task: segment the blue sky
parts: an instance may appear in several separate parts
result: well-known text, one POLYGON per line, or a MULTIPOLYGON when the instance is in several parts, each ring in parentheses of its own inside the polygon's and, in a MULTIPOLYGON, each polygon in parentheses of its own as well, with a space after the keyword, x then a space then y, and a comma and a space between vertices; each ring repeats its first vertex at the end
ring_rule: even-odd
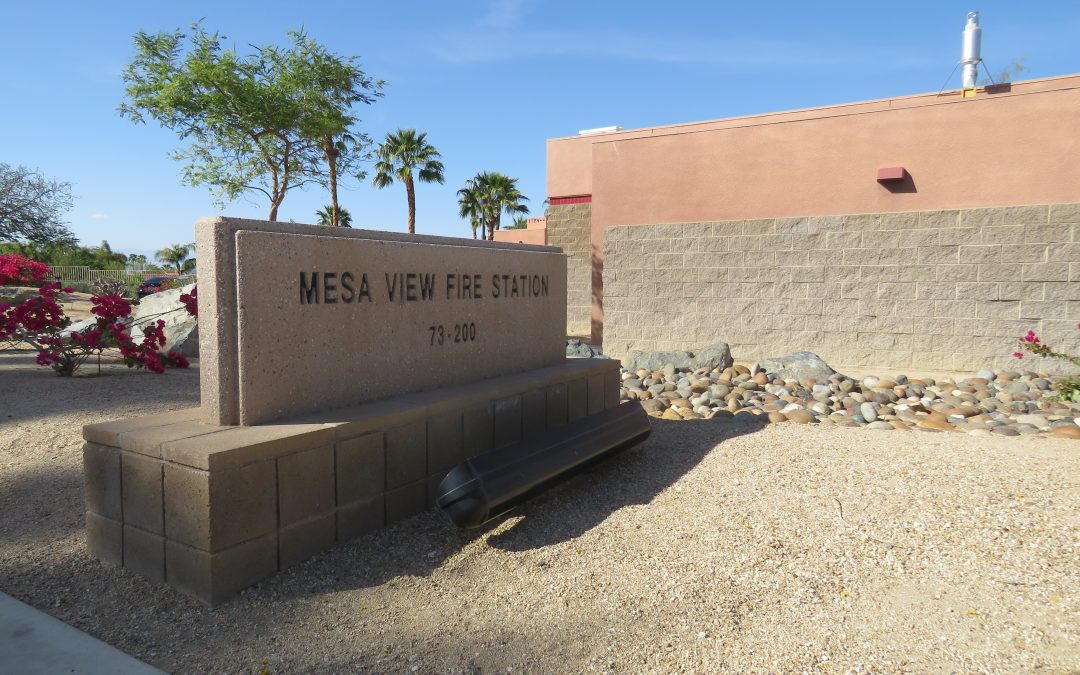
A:
MULTIPOLYGON (((515 176, 538 216, 545 196, 545 139, 575 134, 578 129, 617 124, 632 128, 937 91, 958 59, 966 11, 980 10, 983 28, 983 56, 994 74, 1020 58, 1028 70, 1018 80, 1080 72, 1080 3, 1075 1, 958 3, 950 0, 898 3, 834 2, 584 2, 521 0, 378 2, 64 2, 7 4, 0 27, 0 58, 4 95, 0 113, 0 162, 40 169, 46 176, 71 182, 77 199, 67 219, 76 235, 87 245, 107 239, 116 250, 147 253, 169 244, 191 241, 195 219, 220 212, 205 189, 180 185, 180 165, 167 157, 179 144, 174 134, 151 123, 136 126, 115 113, 124 89, 119 74, 133 53, 132 34, 185 28, 199 18, 245 51, 246 45, 285 42, 287 30, 299 27, 337 53, 358 56, 367 72, 388 82, 385 98, 359 111, 363 129, 377 139, 399 126, 422 129, 445 157, 446 185, 418 187, 418 233, 470 236, 468 225, 457 217, 455 191, 477 171, 492 170, 515 176)), ((340 202, 353 213, 355 227, 404 231, 407 201, 400 185, 377 191, 368 184, 344 190, 340 202)), ((328 199, 324 191, 290 192, 278 217, 307 223, 328 199)), ((260 194, 228 205, 225 214, 263 218, 269 209, 260 194)))

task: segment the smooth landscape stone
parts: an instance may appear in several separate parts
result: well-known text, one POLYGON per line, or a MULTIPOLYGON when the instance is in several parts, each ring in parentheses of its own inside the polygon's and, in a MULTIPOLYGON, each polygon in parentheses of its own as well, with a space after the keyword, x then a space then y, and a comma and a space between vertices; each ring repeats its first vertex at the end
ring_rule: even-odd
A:
POLYGON ((996 374, 992 371, 983 369, 977 372, 976 376, 990 382, 996 381, 996 374))
POLYGON ((795 409, 784 414, 789 421, 799 424, 809 424, 818 422, 816 416, 812 413, 804 409, 795 409))
POLYGON ((1019 424, 1028 424, 1040 428, 1049 426, 1049 420, 1045 417, 1041 415, 1031 414, 1026 414, 1024 415, 1020 415, 1015 418, 1019 424))
POLYGON ((663 411, 661 418, 665 420, 678 421, 684 420, 682 419, 684 418, 673 409, 669 408, 663 411))
POLYGON ((894 430, 893 425, 885 421, 880 420, 871 422, 867 425, 867 429, 888 430, 894 430))
POLYGON ((867 376, 862 379, 862 385, 864 389, 871 390, 879 384, 880 380, 877 376, 867 376))
POLYGON ((877 411, 875 407, 872 403, 866 402, 860 405, 859 410, 863 419, 872 424, 877 418, 877 411))
POLYGON ((1054 437, 1061 438, 1080 439, 1080 426, 1074 424, 1065 426, 1055 427, 1050 430, 1049 434, 1054 437))
MULTIPOLYGON (((875 384, 874 376, 867 376, 868 382, 855 382, 837 373, 822 381, 807 377, 801 381, 766 373, 756 363, 750 368, 735 366, 722 369, 677 369, 667 374, 638 371, 622 373, 624 382, 635 380, 644 383, 640 376, 651 375, 663 378, 664 390, 659 396, 683 401, 673 407, 684 418, 689 411, 707 418, 723 415, 761 416, 788 419, 787 413, 798 411, 800 417, 835 426, 872 426, 894 429, 953 430, 982 435, 1001 429, 1003 434, 1034 435, 1061 428, 1080 430, 1080 405, 1050 399, 1034 384, 1034 374, 1024 374, 1014 384, 1024 391, 1010 392, 1004 388, 1009 382, 1000 378, 970 377, 959 381, 910 380, 902 376, 877 379, 875 388, 866 389, 865 384, 875 384)), ((647 399, 652 393, 623 386, 620 399, 647 399)), ((1045 377, 1053 389, 1055 381, 1045 377)), ((662 401, 665 408, 671 401, 662 401)))
POLYGON ((642 408, 648 413, 660 413, 667 408, 666 406, 658 400, 653 399, 642 401, 641 404, 642 408))
MULTIPOLYGON (((767 416, 770 423, 778 423, 787 422, 788 418, 783 414, 777 411, 770 411, 767 416)), ((1080 431, 1080 427, 1077 427, 1077 430, 1080 431)))
POLYGON ((950 431, 955 429, 948 421, 930 418, 926 418, 917 423, 917 427, 924 429, 931 429, 941 431, 950 431))

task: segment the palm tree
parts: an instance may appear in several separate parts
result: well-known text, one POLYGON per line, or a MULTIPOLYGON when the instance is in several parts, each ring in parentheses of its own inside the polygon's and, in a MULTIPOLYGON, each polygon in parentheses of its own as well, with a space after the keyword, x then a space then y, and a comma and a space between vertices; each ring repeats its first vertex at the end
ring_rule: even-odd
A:
POLYGON ((374 186, 381 189, 391 185, 395 179, 405 184, 408 203, 408 232, 415 235, 415 198, 413 170, 417 169, 417 178, 422 182, 444 183, 443 168, 439 152, 426 141, 426 132, 417 133, 415 129, 398 129, 397 133, 390 133, 376 151, 377 160, 375 167, 374 186))
POLYGON ((351 228, 351 215, 345 208, 332 204, 324 207, 316 212, 318 220, 318 224, 322 226, 335 226, 334 221, 334 210, 337 209, 337 221, 336 226, 340 227, 351 228))
POLYGON ((501 215, 504 211, 508 215, 527 213, 529 208, 522 203, 529 200, 516 188, 516 179, 497 172, 485 172, 478 175, 471 180, 479 191, 487 228, 487 238, 493 241, 495 231, 500 229, 501 215))
POLYGON ((155 256, 157 260, 163 263, 175 266, 178 276, 195 268, 196 261, 189 255, 195 251, 195 245, 193 244, 179 244, 164 248, 156 252, 155 256))
POLYGON ((472 179, 468 179, 464 188, 458 190, 459 217, 464 218, 469 218, 471 224, 473 239, 477 239, 477 228, 481 229, 481 238, 484 238, 484 228, 485 218, 483 205, 480 196, 480 192, 472 179))

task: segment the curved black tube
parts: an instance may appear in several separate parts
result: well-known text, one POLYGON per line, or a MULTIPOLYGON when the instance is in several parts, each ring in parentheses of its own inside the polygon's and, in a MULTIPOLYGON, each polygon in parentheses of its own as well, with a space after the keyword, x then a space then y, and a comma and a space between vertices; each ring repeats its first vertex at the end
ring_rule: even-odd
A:
POLYGON ((475 527, 496 517, 569 475, 574 470, 607 454, 636 445, 647 438, 651 429, 647 415, 638 403, 632 401, 551 430, 541 435, 467 460, 454 467, 440 483, 436 502, 458 527, 475 527))

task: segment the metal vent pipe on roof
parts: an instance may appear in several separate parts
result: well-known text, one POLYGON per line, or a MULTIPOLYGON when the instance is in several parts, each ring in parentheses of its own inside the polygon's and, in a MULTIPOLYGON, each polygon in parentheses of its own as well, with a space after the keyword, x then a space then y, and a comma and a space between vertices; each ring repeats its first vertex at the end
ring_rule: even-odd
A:
POLYGON ((979 23, 979 11, 968 12, 967 21, 963 34, 963 47, 961 63, 963 67, 963 88, 968 89, 976 87, 977 75, 977 67, 981 60, 981 29, 979 23))
POLYGON ((623 130, 623 127, 616 125, 612 126, 608 126, 604 127, 580 130, 578 132, 578 136, 583 136, 613 133, 623 130))

